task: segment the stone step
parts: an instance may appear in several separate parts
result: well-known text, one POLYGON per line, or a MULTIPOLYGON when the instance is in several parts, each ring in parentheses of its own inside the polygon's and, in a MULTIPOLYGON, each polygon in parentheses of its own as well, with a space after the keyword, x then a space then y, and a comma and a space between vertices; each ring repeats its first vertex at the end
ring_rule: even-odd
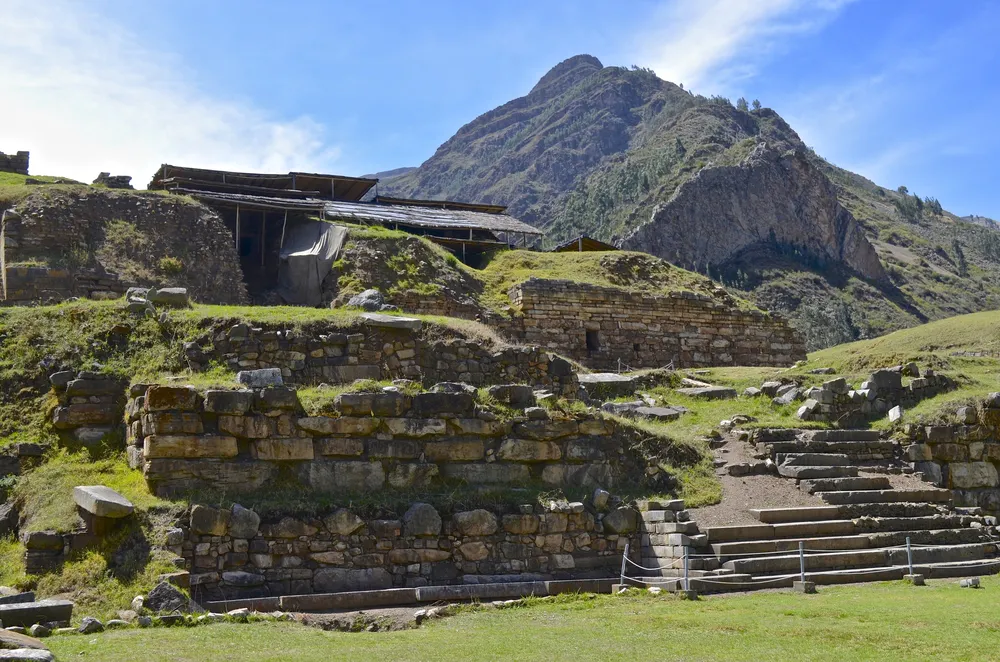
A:
POLYGON ((1000 572, 1000 559, 986 559, 982 560, 975 560, 944 563, 926 563, 914 564, 913 569, 914 574, 922 574, 928 578, 966 577, 982 574, 995 574, 1000 572))
POLYGON ((871 547, 906 546, 906 538, 910 538, 911 545, 952 545, 986 543, 986 534, 982 530, 973 528, 955 528, 953 529, 919 530, 907 530, 880 532, 865 534, 869 541, 871 547))
POLYGON ((881 432, 875 430, 853 429, 832 429, 830 430, 821 430, 805 432, 801 435, 802 438, 817 441, 839 442, 846 441, 869 442, 879 441, 881 432))
POLYGON ((822 520, 838 519, 840 515, 839 509, 835 506, 825 505, 813 506, 758 509, 752 509, 748 511, 754 518, 763 523, 770 524, 796 522, 811 522, 822 520))
POLYGON ((809 466, 787 465, 778 465, 778 471, 779 475, 787 478, 798 479, 830 478, 845 477, 854 477, 858 476, 859 471, 857 467, 853 466, 809 466))
POLYGON ((890 502, 886 503, 876 503, 844 504, 839 506, 839 513, 841 518, 877 517, 923 517, 939 515, 943 507, 937 504, 929 503, 890 502))
POLYGON ((705 529, 704 533, 710 543, 716 543, 733 541, 752 540, 764 539, 773 537, 773 527, 769 524, 756 524, 754 525, 735 525, 710 527, 705 529))
POLYGON ((803 480, 799 482, 799 489, 811 494, 817 492, 877 490, 891 489, 891 484, 887 477, 881 476, 860 476, 856 477, 831 478, 803 480))
POLYGON ((854 535, 856 531, 855 523, 851 520, 819 520, 821 521, 779 523, 773 525, 773 538, 780 539, 803 537, 820 537, 854 535))
POLYGON ((922 517, 899 517, 859 518, 853 521, 858 533, 881 533, 915 531, 925 531, 967 528, 970 518, 965 516, 949 515, 934 515, 922 517))
POLYGON ((786 454, 777 454, 777 461, 779 465, 788 466, 807 466, 811 467, 828 466, 850 466, 853 462, 847 455, 834 453, 790 453, 786 454))
POLYGON ((838 453, 845 454, 855 459, 863 458, 874 459, 881 457, 893 457, 898 446, 897 442, 891 441, 864 442, 860 441, 843 441, 833 442, 806 440, 797 440, 795 441, 781 441, 768 444, 772 453, 838 453))
POLYGON ((798 551, 798 542, 802 542, 807 550, 845 550, 866 549, 872 546, 868 535, 850 535, 846 536, 837 536, 802 538, 794 538, 748 541, 740 541, 711 544, 712 550, 720 558, 733 555, 768 553, 782 551, 798 551))
POLYGON ((844 504, 869 503, 904 502, 914 502, 949 503, 952 499, 952 491, 930 488, 924 489, 902 489, 820 492, 814 494, 827 503, 839 505, 844 504))

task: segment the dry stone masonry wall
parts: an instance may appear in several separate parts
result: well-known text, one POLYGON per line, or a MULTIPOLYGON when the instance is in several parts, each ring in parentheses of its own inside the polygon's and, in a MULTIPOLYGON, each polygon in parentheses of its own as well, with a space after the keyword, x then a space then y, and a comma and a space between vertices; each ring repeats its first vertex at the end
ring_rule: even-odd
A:
POLYGON ((995 514, 1000 513, 1000 478, 997 473, 1000 468, 1000 393, 993 393, 977 406, 960 407, 954 414, 954 423, 926 426, 909 424, 904 427, 905 440, 908 444, 904 450, 905 456, 915 470, 921 472, 925 479, 939 486, 953 489, 956 505, 978 507, 995 514))
POLYGON ((539 482, 551 485, 612 486, 637 470, 614 423, 592 415, 576 418, 538 408, 525 409, 526 414, 503 422, 479 406, 471 393, 424 392, 412 396, 390 390, 373 393, 345 393, 336 397, 330 415, 306 416, 294 390, 283 387, 236 391, 216 390, 201 391, 187 386, 133 385, 126 411, 129 464, 141 468, 155 493, 167 496, 195 489, 242 490, 260 488, 280 476, 322 493, 361 492, 388 488, 426 487, 444 482, 488 485, 539 482))
POLYGON ((285 381, 296 384, 349 383, 358 379, 413 379, 429 385, 443 381, 460 381, 476 386, 511 383, 523 383, 551 390, 558 395, 575 398, 579 384, 571 363, 537 347, 512 347, 493 349, 479 341, 460 338, 427 339, 418 320, 406 327, 380 326, 378 322, 357 324, 347 329, 337 328, 305 334, 286 329, 254 328, 242 323, 217 332, 200 344, 186 346, 188 364, 196 370, 216 361, 233 370, 280 368, 285 381))
POLYGON ((188 522, 168 533, 168 549, 183 557, 189 569, 192 594, 196 600, 212 600, 503 581, 532 581, 614 576, 627 543, 635 544, 637 513, 629 508, 598 509, 579 503, 554 505, 556 510, 541 512, 537 506, 525 505, 512 513, 479 509, 443 514, 428 503, 414 503, 400 518, 366 519, 343 507, 323 517, 304 519, 289 517, 266 523, 254 512, 235 504, 230 511, 194 505, 188 522))
POLYGON ((0 172, 10 172, 24 175, 28 175, 29 167, 29 159, 30 155, 28 151, 18 151, 15 155, 10 155, 0 152, 0 172))
POLYGON ((735 365, 790 365, 805 357, 804 343, 796 332, 780 317, 754 310, 742 310, 723 300, 688 292, 676 292, 666 296, 656 296, 566 281, 542 280, 533 278, 511 289, 509 295, 513 305, 522 314, 509 332, 525 342, 540 345, 579 361, 588 367, 604 369, 662 367, 672 363, 676 367, 701 367, 735 365))

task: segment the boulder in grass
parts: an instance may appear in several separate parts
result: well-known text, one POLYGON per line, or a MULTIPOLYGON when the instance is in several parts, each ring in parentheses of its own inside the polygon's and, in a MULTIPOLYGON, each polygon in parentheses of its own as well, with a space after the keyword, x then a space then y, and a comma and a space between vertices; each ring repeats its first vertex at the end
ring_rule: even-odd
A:
POLYGON ((187 307, 189 304, 188 292, 186 288, 176 287, 169 287, 150 290, 147 296, 147 300, 155 305, 178 308, 187 307))
POLYGON ((93 486, 75 486, 73 492, 74 499, 79 507, 95 516, 118 519, 129 516, 134 512, 134 505, 122 495, 108 487, 101 485, 93 486))
POLYGON ((253 370, 241 371, 237 372, 237 381, 242 384, 251 388, 264 388, 274 386, 283 386, 283 380, 280 368, 266 368, 253 370))
POLYGON ((364 291, 351 297, 347 303, 347 307, 359 309, 370 312, 380 311, 385 303, 384 297, 378 289, 371 288, 364 291))

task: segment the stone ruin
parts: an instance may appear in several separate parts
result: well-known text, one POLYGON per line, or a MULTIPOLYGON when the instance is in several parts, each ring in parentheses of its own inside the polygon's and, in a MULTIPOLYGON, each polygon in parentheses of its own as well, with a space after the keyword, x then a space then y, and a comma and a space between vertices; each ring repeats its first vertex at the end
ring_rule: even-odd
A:
POLYGON ((29 151, 18 151, 15 155, 10 155, 0 152, 0 172, 8 172, 25 175, 29 174, 29 151))
POLYGON ((132 190, 135 188, 130 184, 132 177, 124 175, 111 176, 109 172, 101 172, 92 184, 112 189, 123 189, 132 190))

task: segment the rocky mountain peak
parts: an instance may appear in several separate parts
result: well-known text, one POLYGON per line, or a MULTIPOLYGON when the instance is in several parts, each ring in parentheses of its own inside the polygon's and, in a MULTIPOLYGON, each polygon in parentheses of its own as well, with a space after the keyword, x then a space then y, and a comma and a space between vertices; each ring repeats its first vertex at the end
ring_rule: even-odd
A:
POLYGON ((591 55, 581 54, 567 59, 556 65, 545 74, 532 89, 528 95, 544 93, 548 96, 554 96, 570 88, 604 67, 599 59, 591 55))

